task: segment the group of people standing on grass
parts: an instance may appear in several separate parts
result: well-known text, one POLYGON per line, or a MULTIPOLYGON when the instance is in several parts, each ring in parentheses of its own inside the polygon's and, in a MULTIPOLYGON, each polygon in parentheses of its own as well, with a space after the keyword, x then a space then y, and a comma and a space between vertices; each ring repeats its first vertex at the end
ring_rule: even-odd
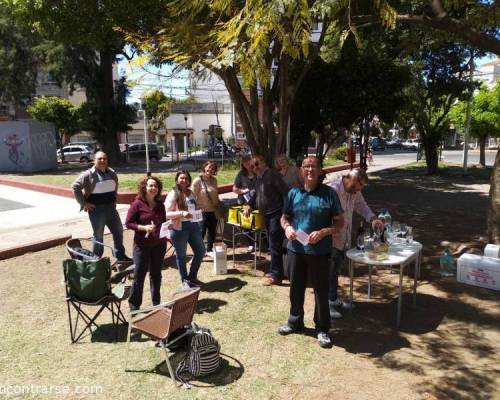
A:
POLYGON ((185 170, 176 173, 175 184, 163 203, 162 194, 163 186, 161 180, 154 176, 147 176, 140 180, 136 197, 129 208, 125 222, 126 227, 134 231, 133 259, 126 256, 123 244, 123 228, 116 207, 116 199, 118 187, 118 178, 113 169, 109 168, 107 155, 99 150, 95 155, 94 166, 80 175, 72 185, 75 196, 82 209, 88 212, 93 230, 93 253, 100 257, 103 253, 102 241, 106 225, 112 234, 116 256, 119 261, 133 261, 135 265, 134 278, 129 297, 130 310, 138 310, 142 303, 144 281, 149 270, 151 296, 153 305, 160 304, 161 269, 166 250, 168 237, 175 248, 176 260, 182 286, 188 287, 200 287, 203 283, 197 278, 198 270, 205 255, 213 256, 213 245, 216 237, 217 219, 213 210, 219 201, 216 176, 217 166, 214 161, 208 161, 203 164, 202 173, 193 182, 189 172, 185 170), (189 269, 186 263, 187 244, 192 248, 193 254, 189 269), (202 219, 199 223, 192 221, 194 212, 198 210, 202 210, 202 219), (160 237, 160 230, 163 223, 168 223, 168 233, 166 237, 160 237), (207 237, 206 248, 203 239, 207 237))
MULTIPOLYGON (((316 327, 318 342, 321 347, 331 347, 331 340, 328 334, 332 318, 342 318, 341 309, 348 304, 337 297, 338 273, 350 244, 353 211, 372 224, 381 224, 367 205, 360 192, 369 181, 365 171, 356 168, 329 185, 324 184, 320 162, 317 157, 305 157, 300 168, 290 165, 286 157, 277 157, 274 168, 270 168, 263 156, 244 156, 241 160, 241 168, 234 182, 233 190, 238 196, 238 202, 244 205, 245 214, 257 208, 264 217, 271 258, 269 273, 265 278, 264 285, 281 285, 284 276, 283 253, 286 244, 288 273, 290 281, 290 313, 287 323, 277 330, 283 336, 304 329, 304 299, 307 282, 312 282, 315 296, 314 322, 316 327)), ((130 309, 135 310, 141 306, 145 276, 149 270, 152 303, 160 304, 161 268, 166 249, 166 240, 159 237, 161 225, 168 221, 170 238, 175 248, 177 266, 182 284, 191 287, 203 285, 196 276, 205 254, 212 255, 218 221, 214 212, 219 200, 216 177, 217 165, 213 160, 203 163, 202 174, 193 181, 188 171, 180 171, 176 174, 174 187, 168 194, 164 204, 161 197, 162 183, 156 176, 145 177, 140 181, 138 193, 128 212, 125 225, 135 231, 133 257, 135 265, 134 280, 129 299, 130 309), (188 270, 186 263, 186 252, 188 243, 194 253, 188 270), (202 209, 201 223, 192 221, 194 211, 202 209), (207 241, 206 248, 203 239, 206 235, 207 241)), ((119 217, 115 207, 118 182, 115 171, 108 167, 106 153, 98 152, 95 157, 95 164, 72 184, 76 199, 89 215, 97 242, 101 242, 105 225, 112 233, 118 259, 127 260, 123 246, 123 234, 119 217)), ((102 246, 95 242, 93 252, 100 257, 103 251, 102 246)))

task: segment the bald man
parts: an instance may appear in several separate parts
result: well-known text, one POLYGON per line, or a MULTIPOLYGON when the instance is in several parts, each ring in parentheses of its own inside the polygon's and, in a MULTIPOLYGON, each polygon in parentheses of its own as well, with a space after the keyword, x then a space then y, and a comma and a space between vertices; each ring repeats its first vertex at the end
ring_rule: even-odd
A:
POLYGON ((108 167, 108 156, 102 151, 97 151, 94 156, 94 166, 84 172, 76 179, 72 185, 75 198, 80 205, 80 209, 87 212, 93 229, 93 253, 99 257, 103 255, 103 246, 102 246, 104 230, 107 225, 113 237, 116 258, 120 261, 130 262, 132 259, 126 256, 123 244, 123 228, 121 220, 116 208, 116 203, 118 184, 118 177, 114 170, 108 167))

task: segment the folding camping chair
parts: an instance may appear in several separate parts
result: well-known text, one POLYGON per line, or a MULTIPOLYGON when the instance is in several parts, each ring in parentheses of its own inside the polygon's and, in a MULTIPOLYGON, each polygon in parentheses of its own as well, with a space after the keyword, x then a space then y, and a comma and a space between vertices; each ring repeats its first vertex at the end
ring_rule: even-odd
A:
MULTIPOLYGON (((96 321, 105 309, 110 311, 116 340, 118 335, 118 324, 127 322, 121 310, 121 301, 126 298, 125 288, 121 280, 113 289, 112 284, 111 266, 109 258, 105 257, 95 260, 85 260, 67 259, 63 261, 63 266, 66 296, 71 342, 76 343, 87 330, 92 334, 92 328, 100 328, 96 321), (79 330, 79 323, 84 325, 79 330), (90 313, 91 308, 94 312, 90 313)), ((123 279, 120 275, 119 280, 123 279)))
MULTIPOLYGON (((96 242, 110 249, 114 257, 115 253, 115 249, 111 246, 106 245, 100 242, 95 241, 95 239, 84 239, 72 238, 65 242, 66 249, 72 259, 87 261, 95 261, 100 259, 93 252, 87 249, 82 246, 82 241, 96 242)), ((124 283, 124 277, 132 278, 135 266, 130 264, 129 262, 116 262, 111 265, 112 271, 116 271, 112 275, 111 279, 112 283, 118 283, 121 279, 124 283)))
POLYGON ((127 341, 127 351, 125 369, 127 372, 128 359, 131 331, 133 329, 149 337, 151 340, 158 341, 164 352, 165 359, 171 378, 177 387, 177 383, 174 371, 170 362, 169 348, 189 333, 189 329, 178 335, 172 334, 182 328, 187 328, 192 324, 193 316, 197 306, 200 289, 196 288, 182 292, 178 298, 171 301, 147 308, 131 312, 128 330, 127 341))

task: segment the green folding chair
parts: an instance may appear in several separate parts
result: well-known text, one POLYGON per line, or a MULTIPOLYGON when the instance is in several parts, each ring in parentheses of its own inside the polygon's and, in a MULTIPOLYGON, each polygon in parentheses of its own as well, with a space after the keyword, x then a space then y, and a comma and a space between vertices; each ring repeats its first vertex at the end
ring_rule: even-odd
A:
POLYGON ((77 342, 87 330, 92 336, 94 329, 98 329, 97 319, 106 308, 111 312, 115 341, 118 336, 118 328, 120 323, 127 324, 127 321, 121 310, 121 302, 126 298, 124 285, 120 278, 111 275, 111 266, 109 258, 104 257, 97 260, 84 260, 68 259, 63 261, 63 266, 70 333, 72 343, 77 342), (117 281, 116 285, 112 287, 112 281, 117 281))

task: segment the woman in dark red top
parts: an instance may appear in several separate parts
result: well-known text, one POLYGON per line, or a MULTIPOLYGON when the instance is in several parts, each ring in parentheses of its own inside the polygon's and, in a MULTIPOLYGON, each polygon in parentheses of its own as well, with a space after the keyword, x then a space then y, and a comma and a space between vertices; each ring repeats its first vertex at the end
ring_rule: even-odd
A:
POLYGON ((127 228, 135 231, 134 240, 133 259, 135 264, 134 279, 129 298, 129 305, 131 310, 135 310, 139 309, 142 303, 143 288, 146 275, 149 269, 151 294, 153 306, 160 303, 161 269, 166 250, 166 238, 159 238, 159 234, 162 223, 166 221, 166 216, 164 203, 161 199, 162 187, 161 181, 155 177, 145 177, 139 183, 139 190, 136 199, 129 208, 125 224, 127 228))

